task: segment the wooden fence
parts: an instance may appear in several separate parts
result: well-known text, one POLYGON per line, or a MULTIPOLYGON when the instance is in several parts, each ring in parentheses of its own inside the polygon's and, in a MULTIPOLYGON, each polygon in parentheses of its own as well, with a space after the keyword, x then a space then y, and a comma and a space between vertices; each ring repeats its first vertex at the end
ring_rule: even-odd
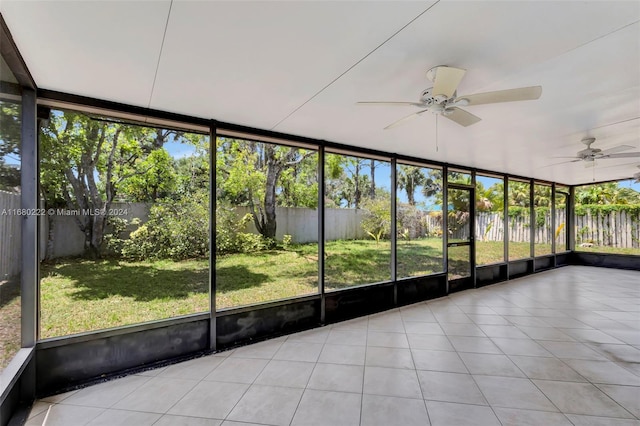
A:
MULTIPOLYGON (((502 215, 498 213, 486 212, 479 212, 476 216, 475 238, 479 241, 500 241, 504 240, 504 220, 502 215)), ((556 213, 556 229, 552 229, 550 212, 545 215, 543 226, 535 226, 534 242, 543 244, 545 243, 550 244, 555 237, 556 231, 561 224, 566 224, 566 214, 564 210, 558 210, 556 213)), ((513 242, 529 242, 531 238, 531 232, 530 219, 528 215, 509 217, 509 240, 513 242)), ((429 227, 439 227, 442 220, 438 217, 427 216, 425 219, 429 227)), ((464 239, 468 237, 464 229, 459 229, 450 234, 450 238, 456 238, 464 239)), ((565 225, 559 229, 557 241, 565 241, 566 235, 565 225)))
POLYGON ((575 225, 576 233, 576 243, 581 244, 585 243, 600 246, 607 246, 621 248, 640 248, 640 222, 637 217, 623 211, 614 211, 607 214, 594 214, 588 209, 586 214, 582 216, 576 216, 576 221, 575 225))
MULTIPOLYGON (((622 248, 640 248, 640 225, 638 218, 625 212, 613 212, 603 215, 587 213, 583 216, 576 216, 576 244, 586 243, 622 248)), ((0 281, 19 274, 21 259, 21 217, 16 215, 1 215, 0 220, 0 281)), ((278 237, 288 234, 292 235, 295 242, 317 242, 317 210, 301 208, 278 208, 278 237)), ((344 209, 326 209, 325 214, 325 228, 327 240, 342 239, 367 238, 360 224, 363 218, 362 210, 344 209)), ((71 217, 58 217, 54 236, 55 243, 50 258, 82 254, 84 237, 71 217)), ((409 231, 411 238, 442 235, 442 219, 437 215, 429 215, 426 211, 421 213, 411 220, 407 219, 398 229, 400 233, 409 231)), ((476 217, 476 240, 481 241, 502 241, 504 237, 504 220, 499 213, 479 212, 476 217)), ((557 210, 556 215, 556 229, 552 229, 550 213, 546 213, 543 226, 536 226, 534 242, 550 244, 555 237, 558 243, 566 240, 566 226, 558 228, 560 224, 566 224, 565 210, 557 210)), ((530 221, 528 216, 509 218, 509 240, 515 242, 530 242, 530 221)), ((20 194, 0 191, 0 209, 20 209, 20 194)), ((130 212, 126 219, 139 218, 144 222, 148 217, 148 205, 141 203, 128 203, 124 206, 130 212)), ((43 216, 41 224, 40 248, 43 259, 47 240, 47 221, 43 216)), ((462 229, 449 234, 451 238, 468 238, 462 229)), ((238 214, 247 213, 247 208, 238 208, 238 214)), ((254 232, 253 224, 249 223, 248 230, 254 232)))
POLYGON ((18 194, 0 191, 0 282, 20 273, 21 263, 21 216, 13 214, 9 214, 8 210, 19 209, 21 205, 21 196, 18 194))

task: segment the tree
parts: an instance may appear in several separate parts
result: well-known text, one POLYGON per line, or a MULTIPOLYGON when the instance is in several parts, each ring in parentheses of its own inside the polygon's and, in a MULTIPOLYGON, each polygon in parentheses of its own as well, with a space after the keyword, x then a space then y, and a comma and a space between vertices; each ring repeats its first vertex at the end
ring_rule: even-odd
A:
POLYGON ((20 119, 20 105, 12 102, 0 101, 0 141, 0 190, 11 191, 20 186, 20 169, 19 165, 20 157, 21 126, 20 119), (11 163, 7 163, 8 159, 12 160, 11 163))
POLYGON ((359 209, 364 199, 371 199, 375 198, 376 190, 373 180, 375 177, 375 169, 377 165, 374 160, 336 154, 326 154, 326 167, 325 176, 326 180, 325 189, 326 198, 332 200, 336 206, 359 209), (366 168, 369 168, 369 172, 374 175, 366 174, 366 168))
POLYGON ((122 182, 120 193, 130 200, 138 202, 154 202, 161 198, 167 197, 175 191, 177 175, 174 165, 173 159, 165 149, 161 148, 153 151, 144 159, 139 162, 137 166, 141 171, 122 182))
POLYGON ((364 231, 378 243, 382 239, 386 239, 390 238, 391 222, 390 193, 386 193, 386 198, 383 193, 378 197, 366 200, 362 206, 364 214, 361 224, 364 231))
POLYGON ((233 205, 247 205, 251 212, 256 230, 266 238, 275 239, 277 226, 276 208, 279 194, 281 200, 301 202, 304 207, 317 208, 317 197, 309 197, 310 192, 317 194, 317 177, 314 183, 309 171, 310 166, 317 167, 317 157, 313 151, 258 142, 224 138, 219 138, 216 143, 217 155, 217 185, 216 192, 219 200, 228 202, 233 205), (313 187, 299 193, 301 185, 309 186, 313 187), (305 169, 305 173, 289 172, 293 169, 299 171, 305 169))
MULTIPOLYGON (((41 161, 41 187, 46 209, 61 206, 80 213, 73 216, 80 229, 85 235, 85 251, 95 257, 100 257, 105 230, 111 206, 119 192, 128 185, 130 180, 142 175, 153 173, 154 168, 164 155, 158 154, 155 160, 148 160, 151 153, 161 148, 170 139, 180 138, 181 134, 169 130, 149 128, 105 121, 100 118, 67 111, 57 111, 52 113, 48 126, 41 129, 41 149, 44 154, 41 161)), ((143 186, 152 191, 154 184, 146 182, 143 186)), ((159 191, 161 185, 159 181, 155 185, 159 191)), ((48 217, 53 229, 52 217, 48 217)))
POLYGON ((419 167, 404 165, 398 165, 397 172, 397 180, 398 188, 405 191, 407 195, 408 202, 411 206, 415 206, 415 193, 418 187, 423 185, 427 182, 427 178, 419 167))
POLYGON ((509 192, 508 197, 510 206, 529 207, 530 203, 530 185, 529 183, 514 181, 509 181, 509 192))
POLYGON ((640 193, 630 188, 620 187, 619 182, 609 182, 609 183, 589 185, 576 188, 575 194, 576 204, 598 204, 602 205, 607 204, 636 204, 640 203, 640 193))
POLYGON ((551 206, 551 186, 543 185, 534 185, 534 206, 538 207, 539 206, 551 206))

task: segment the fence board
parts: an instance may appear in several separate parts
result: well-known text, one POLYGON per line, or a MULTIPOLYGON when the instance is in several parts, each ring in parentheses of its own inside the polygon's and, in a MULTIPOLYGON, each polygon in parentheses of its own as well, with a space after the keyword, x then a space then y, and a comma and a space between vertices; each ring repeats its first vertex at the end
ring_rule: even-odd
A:
MULTIPOLYGON (((5 214, 0 216, 0 281, 19 274, 21 266, 21 216, 5 214)), ((21 198, 20 194, 6 192, 0 190, 0 213, 6 209, 19 209, 21 206, 21 198)))

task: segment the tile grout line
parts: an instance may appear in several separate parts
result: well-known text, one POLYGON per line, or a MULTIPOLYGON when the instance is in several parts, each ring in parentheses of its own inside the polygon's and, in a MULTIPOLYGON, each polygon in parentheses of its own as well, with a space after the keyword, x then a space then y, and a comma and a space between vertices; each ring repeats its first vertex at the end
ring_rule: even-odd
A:
MULTIPOLYGON (((315 371, 318 363, 318 361, 326 343, 325 343, 323 343, 322 347, 319 352, 310 375, 303 389, 295 409, 293 412, 291 419, 289 423, 290 426, 292 425, 299 408, 302 400, 308 388, 308 386, 315 371)), ((326 339, 325 337, 325 342, 328 338, 328 333, 326 339)))
MULTIPOLYGON (((431 419, 431 415, 430 415, 422 386, 415 361, 412 349, 409 347, 409 355, 410 353, 412 363, 414 367, 414 371, 418 385, 421 394, 424 407, 427 414, 427 417, 429 424, 432 424, 431 419)), ((406 330, 406 327, 404 321, 402 321, 403 329, 404 327, 405 332, 404 334, 408 344, 410 347, 409 341, 406 330)), ((435 318, 430 308, 429 311, 434 318, 435 318)), ((439 325, 441 329, 441 325, 439 324, 439 325)))
POLYGON ((361 398, 359 418, 359 425, 362 426, 364 399, 364 388, 365 380, 367 372, 367 362, 368 340, 369 326, 370 316, 366 316, 367 326, 365 332, 365 349, 363 365, 363 374, 361 390, 361 398))

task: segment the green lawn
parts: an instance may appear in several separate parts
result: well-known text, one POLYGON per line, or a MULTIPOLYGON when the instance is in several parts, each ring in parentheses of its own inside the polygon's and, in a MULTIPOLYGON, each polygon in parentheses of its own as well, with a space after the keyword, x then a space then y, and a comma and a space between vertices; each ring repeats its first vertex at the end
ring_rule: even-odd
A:
POLYGON ((620 248, 605 246, 597 246, 595 245, 591 247, 581 247, 576 243, 576 251, 602 253, 623 254, 640 255, 640 248, 620 248))
POLYGON ((17 278, 12 280, 0 281, 0 372, 6 367, 20 347, 20 326, 21 320, 20 297, 20 280, 17 278))
POLYGON ((61 259, 54 263, 44 263, 41 268, 41 337, 46 338, 160 319, 187 314, 208 311, 208 261, 185 261, 127 262, 115 260, 92 261, 80 259, 61 259))
MULTIPOLYGON (((92 261, 80 259, 61 259, 55 262, 43 264, 41 271, 42 337, 46 338, 131 324, 200 312, 208 311, 208 260, 181 261, 130 262, 115 260, 92 261)), ((294 245, 289 248, 252 253, 218 256, 216 273, 218 309, 246 305, 316 293, 318 289, 318 256, 316 244, 294 245)), ((355 240, 327 242, 324 255, 327 291, 356 285, 390 280, 390 245, 389 241, 355 240)), ((418 276, 442 271, 442 240, 438 238, 398 241, 398 277, 418 276)), ((479 265, 503 261, 503 243, 477 241, 476 261, 479 265)), ((468 246, 450 248, 449 266, 450 277, 462 276, 468 269, 468 246)), ((530 243, 510 243, 510 252, 512 259, 529 257, 530 243)), ((548 250, 548 246, 536 245, 537 249, 548 250)))

